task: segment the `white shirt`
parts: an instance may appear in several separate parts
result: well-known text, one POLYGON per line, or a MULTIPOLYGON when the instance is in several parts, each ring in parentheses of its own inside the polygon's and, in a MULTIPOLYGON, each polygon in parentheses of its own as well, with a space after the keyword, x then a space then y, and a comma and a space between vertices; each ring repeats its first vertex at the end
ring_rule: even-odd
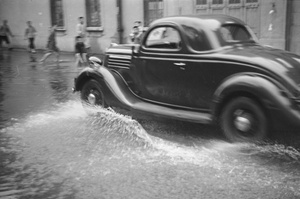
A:
POLYGON ((86 28, 84 24, 79 23, 78 25, 77 23, 76 29, 77 35, 80 36, 85 37, 86 35, 86 28))

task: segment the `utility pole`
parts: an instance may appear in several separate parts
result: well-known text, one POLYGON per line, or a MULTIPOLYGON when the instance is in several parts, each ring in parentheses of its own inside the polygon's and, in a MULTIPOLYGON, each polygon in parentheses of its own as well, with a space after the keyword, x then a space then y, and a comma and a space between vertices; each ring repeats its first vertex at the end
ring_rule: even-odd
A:
POLYGON ((123 28, 123 24, 122 19, 123 21, 122 14, 122 0, 116 0, 117 8, 117 29, 119 40, 119 44, 122 44, 123 42, 123 33, 124 29, 123 28))

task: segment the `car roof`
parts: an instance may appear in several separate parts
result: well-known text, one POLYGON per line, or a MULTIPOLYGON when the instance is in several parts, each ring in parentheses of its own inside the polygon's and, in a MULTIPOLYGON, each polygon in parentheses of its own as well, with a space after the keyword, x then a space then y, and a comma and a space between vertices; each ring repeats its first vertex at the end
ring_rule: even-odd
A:
POLYGON ((155 20, 151 25, 156 25, 162 23, 173 23, 182 24, 191 23, 201 25, 201 26, 206 25, 212 22, 212 21, 217 22, 218 22, 219 26, 220 26, 224 24, 235 24, 246 25, 243 21, 239 19, 228 15, 218 14, 199 14, 195 15, 190 15, 174 16, 166 17, 159 19, 155 20))
POLYGON ((245 26, 246 24, 241 20, 237 18, 228 15, 218 14, 198 14, 196 15, 190 15, 172 16, 161 18, 154 21, 150 24, 149 28, 151 29, 159 26, 172 25, 177 24, 175 25, 183 27, 186 26, 193 27, 193 28, 206 32, 207 39, 210 43, 212 49, 216 49, 220 47, 221 46, 220 41, 216 33, 219 32, 221 27, 228 24, 238 25, 245 26))

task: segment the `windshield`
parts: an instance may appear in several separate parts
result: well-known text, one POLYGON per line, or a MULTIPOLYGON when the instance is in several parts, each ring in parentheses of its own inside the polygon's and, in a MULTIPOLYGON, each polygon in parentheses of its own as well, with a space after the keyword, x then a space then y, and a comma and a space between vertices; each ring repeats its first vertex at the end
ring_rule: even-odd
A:
POLYGON ((250 29, 240 25, 234 24, 225 24, 227 25, 223 25, 220 29, 221 36, 223 40, 227 43, 247 43, 252 42, 250 43, 256 42, 256 40, 255 36, 251 31, 250 29))

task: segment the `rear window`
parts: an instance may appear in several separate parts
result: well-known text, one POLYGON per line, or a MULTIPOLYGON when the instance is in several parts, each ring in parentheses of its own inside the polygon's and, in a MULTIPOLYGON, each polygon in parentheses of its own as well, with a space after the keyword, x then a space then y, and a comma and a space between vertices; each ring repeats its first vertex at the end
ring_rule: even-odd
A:
POLYGON ((227 25, 223 25, 220 29, 220 33, 223 40, 228 43, 238 43, 249 42, 253 42, 257 41, 255 39, 249 30, 245 27, 240 25, 232 24, 225 24, 227 25))

